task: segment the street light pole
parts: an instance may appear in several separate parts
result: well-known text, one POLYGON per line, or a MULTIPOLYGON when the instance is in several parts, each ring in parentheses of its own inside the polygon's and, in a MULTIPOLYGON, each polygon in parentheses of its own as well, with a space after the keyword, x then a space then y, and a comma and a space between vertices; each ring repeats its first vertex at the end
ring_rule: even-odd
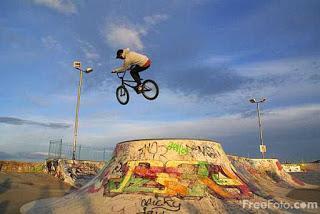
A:
MULTIPOLYGON (((260 138, 260 142, 263 148, 264 145, 263 138, 263 132, 261 123, 260 110, 259 106, 259 102, 258 101, 257 106, 258 122, 259 126, 260 138)), ((263 160, 265 157, 265 152, 261 151, 262 155, 263 160)))
POLYGON ((76 151, 77 140, 78 130, 78 119, 80 103, 81 90, 83 79, 83 71, 80 69, 79 68, 80 73, 80 77, 78 87, 77 99, 76 110, 75 120, 74 129, 74 134, 73 147, 73 151, 72 160, 74 160, 77 158, 75 157, 76 151))
POLYGON ((80 77, 79 81, 77 97, 76 112, 75 119, 74 130, 73 147, 72 160, 75 160, 76 158, 76 148, 77 144, 78 128, 78 119, 79 115, 80 101, 81 91, 83 79, 83 72, 88 73, 92 72, 94 70, 91 68, 87 68, 86 70, 82 70, 81 67, 81 62, 75 61, 73 63, 73 67, 80 71, 80 77))
POLYGON ((250 99, 251 104, 252 103, 255 103, 257 108, 258 123, 259 127, 259 131, 260 145, 260 152, 262 153, 262 157, 264 160, 266 151, 266 145, 264 145, 263 138, 263 133, 261 119, 259 104, 266 101, 266 98, 262 98, 262 99, 258 101, 255 99, 250 99))

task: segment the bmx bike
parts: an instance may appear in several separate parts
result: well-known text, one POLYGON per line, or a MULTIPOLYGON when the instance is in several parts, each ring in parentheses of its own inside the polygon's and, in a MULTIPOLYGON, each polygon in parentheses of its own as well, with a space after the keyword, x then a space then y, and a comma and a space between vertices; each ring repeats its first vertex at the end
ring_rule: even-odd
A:
MULTIPOLYGON (((121 85, 116 89, 116 95, 117 99, 120 104, 125 105, 129 102, 129 93, 126 87, 127 86, 133 88, 137 93, 141 93, 145 98, 149 100, 153 100, 156 99, 159 94, 159 89, 157 84, 155 81, 148 79, 142 82, 142 89, 143 90, 137 91, 136 86, 129 84, 130 83, 137 83, 133 80, 124 79, 124 78, 126 74, 126 70, 122 75, 118 73, 116 73, 118 77, 121 81, 121 85)), ((140 79, 141 81, 144 79, 140 79)))

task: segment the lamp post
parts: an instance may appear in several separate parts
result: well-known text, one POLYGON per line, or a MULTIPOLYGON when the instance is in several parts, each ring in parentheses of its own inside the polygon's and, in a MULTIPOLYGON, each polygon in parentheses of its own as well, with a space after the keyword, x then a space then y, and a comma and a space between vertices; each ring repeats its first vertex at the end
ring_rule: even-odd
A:
POLYGON ((260 136, 259 134, 260 138, 260 152, 262 153, 262 157, 264 160, 265 156, 266 150, 266 145, 264 145, 263 138, 263 133, 262 129, 261 120, 259 104, 265 102, 266 100, 266 98, 263 98, 259 100, 257 100, 253 98, 253 99, 248 100, 251 101, 249 102, 256 104, 257 108, 258 121, 260 136))
POLYGON ((76 111, 74 129, 74 134, 73 145, 73 149, 72 160, 75 160, 76 158, 76 147, 77 143, 78 127, 78 117, 79 113, 80 101, 81 90, 83 79, 83 72, 88 73, 92 72, 93 70, 93 69, 89 67, 84 70, 82 70, 81 66, 81 62, 77 61, 74 61, 73 63, 73 67, 78 70, 79 70, 80 76, 78 88, 77 98, 76 111))

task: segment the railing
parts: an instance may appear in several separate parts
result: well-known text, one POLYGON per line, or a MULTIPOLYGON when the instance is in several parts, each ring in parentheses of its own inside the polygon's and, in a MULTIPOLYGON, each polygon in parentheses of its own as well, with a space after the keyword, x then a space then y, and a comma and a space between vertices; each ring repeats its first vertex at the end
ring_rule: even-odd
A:
MULTIPOLYGON (((76 160, 84 160, 105 161, 111 158, 112 152, 113 149, 107 148, 98 148, 87 146, 81 145, 77 145, 76 150, 76 160)), ((73 148, 72 144, 64 143, 61 138, 58 140, 50 140, 49 145, 48 159, 56 158, 68 159, 72 159, 73 148)))

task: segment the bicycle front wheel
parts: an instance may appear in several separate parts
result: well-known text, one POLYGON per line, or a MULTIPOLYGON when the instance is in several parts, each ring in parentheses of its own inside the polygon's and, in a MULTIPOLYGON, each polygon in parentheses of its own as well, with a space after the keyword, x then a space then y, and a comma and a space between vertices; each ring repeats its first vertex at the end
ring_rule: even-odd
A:
POLYGON ((117 99, 120 104, 125 105, 129 102, 129 93, 127 89, 123 86, 119 86, 116 90, 116 95, 117 99))
POLYGON ((143 91, 142 93, 145 98, 149 100, 153 100, 156 99, 159 93, 159 89, 158 86, 155 81, 151 80, 145 80, 143 83, 143 91))

